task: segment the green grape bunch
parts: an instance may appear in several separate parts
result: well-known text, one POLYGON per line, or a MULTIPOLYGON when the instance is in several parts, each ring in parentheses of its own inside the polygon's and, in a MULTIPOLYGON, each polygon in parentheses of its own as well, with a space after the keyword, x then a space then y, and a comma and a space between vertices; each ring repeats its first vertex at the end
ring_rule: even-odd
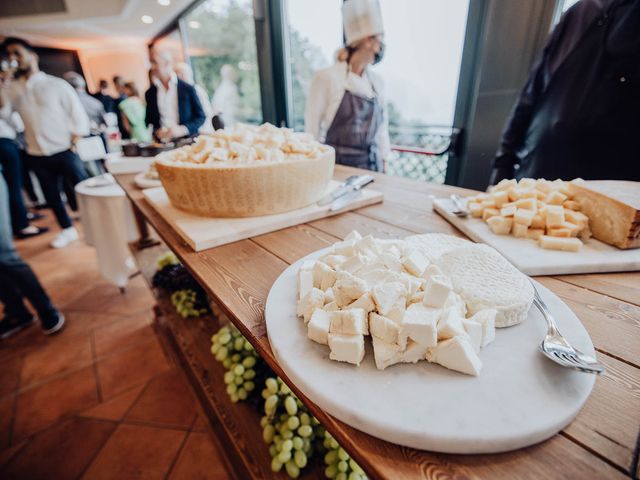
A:
POLYGON ((265 378, 266 363, 262 360, 253 347, 233 325, 228 325, 223 327, 211 337, 212 343, 211 351, 217 361, 221 362, 226 371, 224 377, 227 392, 233 402, 243 401, 257 397, 255 393, 256 387, 265 378))
POLYGON ((180 264, 180 262, 176 255, 172 251, 168 251, 159 257, 156 262, 157 266, 157 270, 162 270, 165 266, 172 265, 176 265, 180 264))
POLYGON ((297 478, 308 463, 314 451, 314 446, 320 429, 319 422, 309 413, 301 402, 283 381, 279 378, 270 377, 265 380, 265 387, 261 393, 264 400, 264 415, 261 420, 261 426, 263 430, 263 439, 268 446, 270 455, 272 457, 271 468, 273 472, 279 472, 284 468, 289 477, 297 478))
POLYGON ((324 460, 325 466, 324 474, 327 478, 337 480, 365 480, 367 477, 362 469, 348 454, 331 435, 326 429, 324 432, 323 446, 325 450, 324 460))
POLYGON ((180 290, 177 290, 171 294, 171 301, 179 315, 184 318, 197 317, 208 314, 209 310, 206 304, 204 306, 202 301, 198 296, 196 291, 189 289, 184 289, 180 290))

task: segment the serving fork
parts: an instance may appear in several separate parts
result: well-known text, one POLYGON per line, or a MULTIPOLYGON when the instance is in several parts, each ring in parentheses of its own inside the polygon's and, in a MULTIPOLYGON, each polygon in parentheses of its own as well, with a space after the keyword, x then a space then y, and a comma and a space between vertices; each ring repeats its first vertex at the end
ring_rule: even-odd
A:
POLYGON ((469 216, 469 212, 464 203, 461 197, 455 194, 451 194, 450 198, 454 205, 454 209, 451 213, 461 218, 465 218, 469 216))
POLYGON ((564 367, 575 369, 584 372, 599 375, 605 372, 605 367, 601 364, 593 357, 582 352, 570 345, 569 343, 560 333, 554 318, 550 312, 548 307, 542 299, 538 291, 532 281, 534 292, 533 303, 538 309, 546 320, 548 327, 547 334, 539 346, 539 350, 546 356, 553 361, 564 367))

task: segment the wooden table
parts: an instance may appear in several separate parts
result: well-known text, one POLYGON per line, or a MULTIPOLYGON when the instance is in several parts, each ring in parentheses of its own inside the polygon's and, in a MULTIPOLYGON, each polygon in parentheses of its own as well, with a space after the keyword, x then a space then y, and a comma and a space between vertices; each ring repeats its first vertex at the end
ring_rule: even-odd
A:
MULTIPOLYGON (((275 360, 266 335, 264 308, 270 287, 284 269, 299 258, 343 238, 353 229, 382 238, 401 237, 417 233, 438 232, 462 235, 432 210, 432 197, 469 192, 462 189, 375 174, 377 188, 385 193, 384 203, 196 253, 185 243, 145 200, 133 183, 133 175, 116 175, 118 181, 136 207, 207 291, 210 297, 250 341, 265 360, 290 386, 311 411, 372 478, 404 479, 415 478, 637 478, 640 425, 640 273, 626 273, 538 277, 541 282, 564 300, 578 316, 592 337, 600 361, 606 365, 608 373, 598 378, 592 395, 574 422, 553 438, 535 446, 504 454, 469 456, 431 453, 398 446, 367 435, 331 417, 308 400, 286 377, 275 360)), ((181 362, 207 413, 216 432, 226 434, 226 441, 231 440, 242 458, 232 464, 253 478, 271 477, 266 449, 260 438, 243 438, 242 433, 259 436, 260 429, 248 424, 246 406, 229 404, 222 389, 216 394, 215 363, 208 351, 212 325, 180 325, 178 320, 164 320, 168 334, 173 336, 173 348, 181 351, 181 362)), ((338 165, 335 177, 340 180, 359 171, 338 165)), ((321 472, 307 474, 321 479, 321 472)))

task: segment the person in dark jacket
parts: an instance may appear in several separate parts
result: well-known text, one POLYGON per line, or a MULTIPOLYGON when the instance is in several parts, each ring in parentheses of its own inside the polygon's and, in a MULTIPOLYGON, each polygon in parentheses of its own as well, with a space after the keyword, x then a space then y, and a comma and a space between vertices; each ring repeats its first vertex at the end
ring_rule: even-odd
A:
POLYGON ((99 82, 99 89, 92 96, 100 101, 103 105, 105 112, 110 113, 116 113, 116 101, 113 97, 109 95, 108 90, 109 85, 106 79, 100 79, 99 82))
POLYGON ((640 146, 637 136, 640 125, 640 0, 582 0, 566 12, 554 30, 539 60, 533 69, 514 107, 503 131, 499 149, 494 160, 490 183, 494 184, 505 178, 522 178, 526 177, 569 180, 575 178, 640 180, 640 146))
POLYGON ((154 136, 161 141, 168 141, 197 134, 199 128, 205 120, 205 114, 200 102, 196 91, 193 86, 177 78, 173 66, 173 60, 170 52, 152 52, 151 59, 151 67, 153 78, 153 82, 145 94, 145 99, 147 104, 146 117, 146 123, 153 125, 154 136))

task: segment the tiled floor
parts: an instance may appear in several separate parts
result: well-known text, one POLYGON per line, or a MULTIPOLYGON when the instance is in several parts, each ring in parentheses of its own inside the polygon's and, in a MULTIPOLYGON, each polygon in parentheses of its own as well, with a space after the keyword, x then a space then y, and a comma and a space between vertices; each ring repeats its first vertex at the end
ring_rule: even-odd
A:
POLYGON ((134 277, 124 294, 100 277, 93 249, 78 241, 63 250, 52 250, 47 246, 53 235, 49 234, 18 243, 19 250, 38 275, 57 306, 66 314, 68 324, 61 334, 45 338, 36 325, 0 344, 0 478, 5 479, 226 479, 227 473, 190 392, 176 370, 165 357, 151 326, 153 299, 141 276, 134 277))

